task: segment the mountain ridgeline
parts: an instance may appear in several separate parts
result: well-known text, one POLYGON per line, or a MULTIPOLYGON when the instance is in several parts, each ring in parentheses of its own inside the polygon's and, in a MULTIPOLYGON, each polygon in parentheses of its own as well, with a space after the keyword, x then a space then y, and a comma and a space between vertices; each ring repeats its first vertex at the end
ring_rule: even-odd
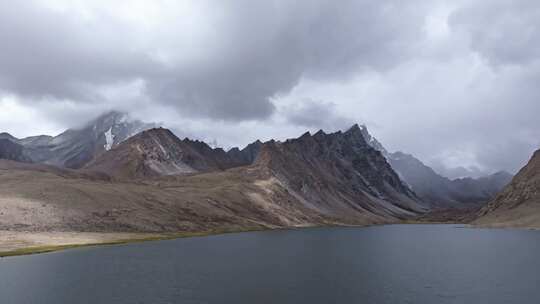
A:
POLYGON ((378 216, 403 217, 410 216, 426 211, 419 199, 397 176, 380 152, 368 145, 361 133, 359 128, 356 124, 349 131, 326 134, 321 131, 313 135, 307 133, 297 139, 288 140, 284 142, 271 141, 266 143, 256 142, 241 150, 232 148, 228 153, 221 149, 213 149, 203 142, 186 139, 181 140, 168 130, 160 128, 142 132, 102 155, 84 168, 88 170, 106 173, 117 179, 140 179, 174 175, 191 175, 199 173, 217 172, 236 167, 249 166, 267 174, 264 178, 276 182, 317 212, 328 214, 339 213, 343 216, 351 212, 372 213, 378 216))
POLYGON ((254 142, 242 149, 234 148, 227 151, 211 147, 202 141, 179 138, 169 130, 131 119, 125 114, 113 112, 102 116, 79 129, 68 130, 57 136, 37 136, 18 139, 6 133, 0 134, 0 158, 12 161, 0 161, 0 167, 6 174, 0 175, 0 211, 12 215, 9 222, 0 223, 6 229, 89 231, 165 231, 305 226, 322 225, 358 225, 396 222, 417 217, 431 210, 478 207, 506 185, 508 175, 503 173, 479 179, 450 180, 439 175, 412 156, 400 152, 390 153, 363 126, 355 125, 346 131, 306 133, 298 138, 282 141, 254 142), (21 215, 19 206, 29 211, 21 215), (36 164, 19 165, 23 162, 36 164))

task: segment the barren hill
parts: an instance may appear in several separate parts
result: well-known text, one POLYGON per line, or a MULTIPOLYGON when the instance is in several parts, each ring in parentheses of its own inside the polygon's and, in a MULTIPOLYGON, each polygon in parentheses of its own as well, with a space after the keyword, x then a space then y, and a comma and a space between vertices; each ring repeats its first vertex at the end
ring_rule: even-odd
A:
POLYGON ((520 170, 509 185, 481 210, 480 217, 475 223, 482 225, 495 226, 530 227, 540 228, 540 149, 534 153, 534 154, 526 166, 520 170))

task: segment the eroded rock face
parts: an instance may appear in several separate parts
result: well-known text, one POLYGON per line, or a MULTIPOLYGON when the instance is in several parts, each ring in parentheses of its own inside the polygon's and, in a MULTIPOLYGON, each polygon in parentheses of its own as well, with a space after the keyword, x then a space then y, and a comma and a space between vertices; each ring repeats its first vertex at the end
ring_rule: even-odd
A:
POLYGON ((255 164, 260 167, 266 168, 291 191, 302 198, 316 209, 346 213, 348 212, 371 213, 382 216, 400 217, 422 212, 425 210, 419 199, 407 186, 403 184, 381 153, 367 144, 357 125, 347 131, 328 134, 320 131, 313 135, 306 133, 299 138, 280 143, 271 141, 264 144, 255 164))

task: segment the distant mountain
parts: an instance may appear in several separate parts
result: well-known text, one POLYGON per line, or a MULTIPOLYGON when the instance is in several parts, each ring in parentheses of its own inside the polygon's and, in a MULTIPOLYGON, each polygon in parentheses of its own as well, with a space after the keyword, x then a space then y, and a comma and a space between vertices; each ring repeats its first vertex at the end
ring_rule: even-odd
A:
POLYGON ((231 158, 224 150, 219 148, 213 149, 204 142, 187 139, 181 140, 170 131, 162 128, 155 128, 140 133, 119 144, 111 150, 104 153, 88 164, 85 169, 107 173, 114 177, 126 179, 136 179, 172 175, 179 175, 224 170, 236 166, 241 165, 231 158))
POLYGON ((483 171, 476 167, 472 167, 468 168, 461 166, 450 168, 447 167, 442 164, 437 165, 432 167, 438 174, 450 179, 467 178, 465 177, 478 178, 483 177, 490 174, 488 174, 484 171, 483 171))
POLYGON ((265 168, 290 191, 314 208, 326 212, 336 213, 341 215, 358 213, 371 216, 392 217, 405 217, 426 211, 424 207, 412 191, 404 185, 380 152, 372 148, 365 140, 357 124, 347 131, 328 134, 320 131, 313 135, 306 133, 297 139, 288 140, 282 143, 271 141, 264 144, 254 166, 265 168))
POLYGON ((23 146, 7 138, 15 138, 10 135, 6 133, 0 134, 0 159, 4 159, 16 161, 21 162, 31 162, 30 158, 25 155, 23 146), (9 135, 10 136, 6 136, 6 134, 9 135))
POLYGON ((361 129, 363 135, 371 146, 383 153, 393 168, 404 182, 421 198, 433 208, 437 209, 466 208, 476 207, 488 201, 511 180, 512 175, 506 172, 499 172, 492 175, 474 179, 472 178, 463 178, 451 180, 438 174, 431 168, 412 155, 401 152, 390 153, 374 138, 369 133, 366 127, 362 125, 361 129))
POLYGON ((495 198, 482 208, 476 221, 476 224, 493 226, 528 227, 540 228, 540 149, 533 154, 529 162, 495 198))
POLYGON ((155 127, 155 124, 149 124, 136 120, 131 119, 125 113, 113 112, 109 112, 90 122, 80 129, 70 129, 55 137, 47 136, 35 136, 22 139, 17 139, 17 143, 23 145, 29 157, 35 162, 76 169, 81 168, 96 157, 116 146, 128 138, 144 130, 155 127))

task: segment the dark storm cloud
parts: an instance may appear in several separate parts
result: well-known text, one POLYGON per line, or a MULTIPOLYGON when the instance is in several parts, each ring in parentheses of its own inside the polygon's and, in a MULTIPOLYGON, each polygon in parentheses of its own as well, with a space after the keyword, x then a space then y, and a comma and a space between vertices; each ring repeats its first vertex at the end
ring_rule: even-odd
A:
MULTIPOLYGON (((286 94, 303 77, 330 79, 346 78, 362 69, 387 69, 411 54, 415 42, 421 35, 422 15, 426 6, 411 1, 405 4, 400 1, 342 1, 337 4, 332 1, 246 1, 201 2, 217 12, 218 17, 199 20, 202 27, 212 27, 213 34, 202 38, 214 41, 200 41, 195 43, 208 46, 197 60, 182 61, 183 51, 189 53, 190 41, 181 42, 189 49, 171 48, 167 41, 151 41, 157 45, 138 47, 129 26, 105 14, 94 16, 91 21, 66 12, 50 10, 36 2, 0 3, 0 38, 6 42, 0 55, 0 89, 26 97, 48 97, 60 100, 68 99, 75 102, 94 102, 107 98, 99 93, 102 88, 143 78, 146 85, 144 95, 156 102, 174 105, 182 114, 229 120, 264 119, 276 110, 270 99, 280 94, 286 94), (181 60, 161 61, 150 54, 149 49, 175 54, 181 60)), ((173 23, 164 25, 148 35, 158 35, 162 28, 175 32, 197 31, 173 23)))

